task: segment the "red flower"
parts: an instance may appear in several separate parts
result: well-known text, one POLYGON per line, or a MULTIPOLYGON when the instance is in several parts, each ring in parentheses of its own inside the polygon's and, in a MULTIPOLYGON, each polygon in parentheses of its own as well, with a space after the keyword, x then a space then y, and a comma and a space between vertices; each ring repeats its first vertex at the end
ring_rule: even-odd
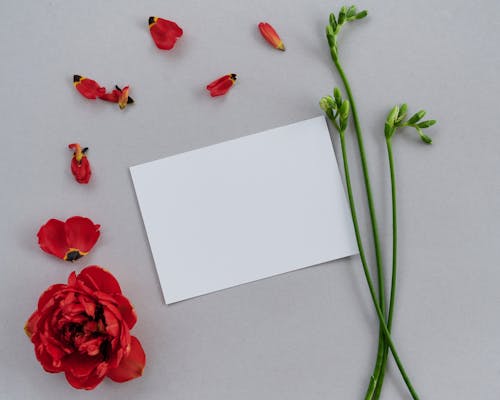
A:
POLYGON ((78 275, 73 271, 69 276, 67 284, 53 284, 40 296, 37 308, 25 324, 25 332, 34 345, 35 354, 45 371, 52 373, 64 372, 69 383, 76 389, 94 389, 106 376, 117 382, 124 382, 141 376, 145 365, 145 353, 138 339, 130 335, 130 331, 135 324, 137 319, 133 306, 122 293, 118 282, 112 274, 99 266, 88 266, 78 275))
POLYGON ((106 93, 99 97, 101 99, 106 101, 118 103, 120 109, 124 109, 128 104, 134 103, 134 100, 128 95, 129 91, 129 86, 127 86, 122 89, 116 85, 114 89, 110 93, 106 93))
POLYGON ((265 40, 275 48, 280 50, 285 51, 285 47, 282 41, 277 33, 272 26, 268 23, 261 22, 258 26, 261 33, 265 40))
POLYGON ((71 171, 77 182, 81 184, 86 184, 89 182, 91 175, 91 170, 90 165, 85 153, 87 152, 88 148, 86 147, 82 149, 78 143, 74 143, 67 146, 71 149, 74 150, 73 157, 71 161, 71 171))
POLYGON ((237 78, 237 74, 229 74, 219 78, 208 85, 207 85, 206 89, 209 90, 211 96, 213 97, 220 96, 226 94, 233 85, 237 78))
POLYGON ((73 75, 73 83, 76 89, 85 97, 89 99, 95 99, 105 94, 106 90, 105 88, 100 86, 97 82, 91 79, 83 77, 79 75, 73 75))
POLYGON ((64 222, 56 219, 51 219, 44 225, 40 229, 37 235, 40 248, 45 252, 67 261, 74 261, 86 255, 94 246, 100 235, 100 225, 94 224, 90 219, 79 216, 75 216, 68 219, 64 222))
POLYGON ((151 35, 157 47, 164 50, 171 50, 174 46, 178 38, 182 37, 183 31, 175 22, 167 20, 157 17, 149 17, 149 27, 151 35))

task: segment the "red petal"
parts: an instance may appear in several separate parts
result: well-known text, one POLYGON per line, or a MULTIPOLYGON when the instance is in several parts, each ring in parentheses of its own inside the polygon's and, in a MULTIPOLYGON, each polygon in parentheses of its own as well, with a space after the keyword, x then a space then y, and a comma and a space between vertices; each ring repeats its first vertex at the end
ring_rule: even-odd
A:
POLYGON ((128 356, 123 359, 117 368, 109 370, 107 376, 114 381, 119 382, 124 382, 142 376, 143 371, 145 366, 146 358, 144 351, 137 337, 131 336, 131 348, 128 356))
POLYGON ((68 247, 77 249, 81 252, 86 253, 90 251, 96 242, 100 235, 99 229, 101 225, 94 224, 90 219, 79 216, 74 216, 65 221, 65 230, 66 240, 68 247))
POLYGON ((116 294, 113 298, 118 302, 117 307, 121 315, 123 320, 127 325, 131 330, 137 321, 137 316, 134 309, 132 305, 127 298, 122 295, 116 294))
POLYGON ((99 97, 102 100, 117 103, 120 96, 120 92, 116 89, 113 89, 112 92, 106 93, 99 97))
POLYGON ((77 90, 85 97, 89 99, 95 99, 99 97, 105 93, 105 88, 100 86, 97 82, 91 79, 75 75, 74 74, 74 84, 77 90))
POLYGON ((101 383, 105 376, 106 375, 100 376, 97 373, 97 371, 87 376, 81 377, 77 377, 73 375, 70 371, 65 371, 65 375, 68 382, 72 386, 77 389, 81 389, 90 390, 94 389, 97 385, 101 383))
POLYGON ((285 48, 282 41, 279 36, 271 25, 267 23, 263 23, 261 22, 258 26, 261 33, 267 42, 277 49, 283 50, 284 52, 285 48))
POLYGON ((229 74, 221 77, 207 85, 207 90, 209 90, 212 97, 220 96, 226 94, 231 87, 232 87, 235 82, 237 77, 236 74, 229 74))
POLYGON ((91 175, 91 171, 89 162, 86 156, 81 159, 80 164, 73 156, 71 163, 71 171, 77 182, 81 184, 86 184, 89 182, 91 175))
POLYGON ((68 248, 65 232, 65 223, 59 220, 55 219, 50 219, 46 224, 41 227, 37 235, 38 237, 38 242, 42 250, 59 258, 64 259, 65 254, 68 248))
POLYGON ((37 324, 40 318, 40 314, 36 310, 30 317, 26 323, 24 329, 27 336, 31 339, 32 335, 36 332, 37 328, 37 324))
POLYGON ((39 298, 37 307, 40 312, 44 310, 45 306, 52 300, 57 292, 59 292, 67 287, 67 285, 63 284, 54 284, 45 290, 39 298))
POLYGON ((160 18, 156 18, 156 21, 150 24, 150 29, 151 35, 157 47, 164 50, 169 50, 173 48, 178 38, 182 36, 183 32, 181 28, 174 22, 160 18))
POLYGON ((88 266, 81 271, 77 279, 82 282, 87 286, 95 290, 104 292, 110 294, 114 294, 116 293, 121 294, 121 289, 118 282, 114 276, 106 270, 98 266, 88 266))

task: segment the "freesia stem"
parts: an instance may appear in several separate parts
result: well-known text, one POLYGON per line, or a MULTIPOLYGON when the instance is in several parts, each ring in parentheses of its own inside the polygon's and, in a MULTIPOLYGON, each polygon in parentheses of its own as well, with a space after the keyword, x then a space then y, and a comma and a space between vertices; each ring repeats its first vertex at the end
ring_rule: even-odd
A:
POLYGON ((370 272, 369 271, 363 246, 356 212, 350 176, 345 140, 345 133, 340 131, 340 136, 346 184, 348 192, 348 196, 355 233, 361 260, 365 276, 369 289, 371 297, 379 319, 381 328, 385 336, 385 340, 391 350, 395 361, 413 399, 418 400, 419 398, 403 366, 391 337, 390 332, 385 322, 384 316, 378 302, 370 272))
MULTIPOLYGON (((384 276, 378 232, 378 227, 367 163, 365 153, 362 133, 357 112, 357 108, 351 90, 350 85, 336 54, 331 52, 333 61, 338 71, 343 83, 350 103, 358 145, 363 173, 366 192, 368 203, 373 235, 377 270, 377 276, 379 296, 378 300, 383 316, 386 312, 385 297, 384 276)), ((384 352, 387 348, 382 331, 381 325, 379 331, 379 339, 376 363, 374 369, 366 395, 364 399, 371 399, 371 396, 377 384, 377 380, 383 360, 384 352)))
MULTIPOLYGON (((388 155, 390 172, 391 186, 392 216, 392 233, 393 237, 392 260, 392 268, 391 287, 387 326, 388 330, 391 331, 393 318, 395 297, 396 293, 397 275, 397 242, 398 238, 397 227, 397 211, 396 188, 395 170, 391 138, 386 138, 387 151, 388 155)), ((386 345, 384 352, 379 374, 376 382, 376 386, 373 399, 379 399, 383 384, 388 356, 388 348, 386 345)))

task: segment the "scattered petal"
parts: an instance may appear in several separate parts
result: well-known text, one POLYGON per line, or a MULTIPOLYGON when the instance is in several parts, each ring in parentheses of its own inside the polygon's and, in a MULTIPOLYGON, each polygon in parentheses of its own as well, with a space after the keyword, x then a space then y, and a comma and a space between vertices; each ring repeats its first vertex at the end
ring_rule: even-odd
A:
POLYGON ((212 97, 220 96, 226 94, 229 90, 234 84, 236 81, 237 75, 233 73, 232 74, 228 74, 221 77, 209 84, 206 88, 210 93, 212 97))
POLYGON ((177 40, 179 38, 183 35, 183 31, 175 22, 164 19, 157 17, 149 17, 148 23, 151 35, 157 47, 163 50, 170 50, 174 47, 177 40))
POLYGON ((102 100, 111 102, 118 103, 120 109, 124 109, 128 104, 133 104, 134 100, 129 96, 129 86, 127 86, 122 89, 115 85, 115 89, 99 97, 102 100))
POLYGON ((71 161, 71 171, 76 181, 81 184, 86 184, 89 182, 91 175, 91 170, 89 162, 86 156, 86 153, 88 149, 87 147, 83 148, 77 143, 68 144, 68 148, 74 151, 72 160, 71 161))
POLYGON ((285 51, 285 47, 282 40, 274 29, 269 23, 262 22, 260 23, 259 23, 258 27, 261 33, 265 40, 275 48, 281 50, 281 51, 285 51))
POLYGON ((124 382, 142 376, 146 361, 146 357, 143 349, 139 341, 135 336, 131 336, 130 351, 127 357, 123 358, 119 366, 116 368, 109 370, 107 376, 114 381, 119 382, 124 382))
POLYGON ((106 92, 105 88, 100 86, 97 82, 91 79, 77 75, 73 75, 73 83, 76 89, 85 97, 89 99, 95 99, 101 96, 106 92))

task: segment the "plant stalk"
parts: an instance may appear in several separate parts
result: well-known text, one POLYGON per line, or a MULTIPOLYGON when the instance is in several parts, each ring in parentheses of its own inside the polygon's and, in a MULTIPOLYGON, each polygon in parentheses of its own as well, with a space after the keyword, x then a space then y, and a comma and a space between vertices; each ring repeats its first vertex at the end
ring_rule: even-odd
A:
POLYGON ((413 399, 418 400, 419 398, 404 368, 391 337, 390 332, 385 322, 384 316, 378 302, 370 272, 367 263, 359 227, 352 188, 345 142, 345 133, 340 131, 340 137, 345 177, 352 219, 361 260, 365 276, 373 303, 378 316, 381 328, 385 338, 385 341, 388 345, 392 353, 399 370, 404 380, 413 399))

